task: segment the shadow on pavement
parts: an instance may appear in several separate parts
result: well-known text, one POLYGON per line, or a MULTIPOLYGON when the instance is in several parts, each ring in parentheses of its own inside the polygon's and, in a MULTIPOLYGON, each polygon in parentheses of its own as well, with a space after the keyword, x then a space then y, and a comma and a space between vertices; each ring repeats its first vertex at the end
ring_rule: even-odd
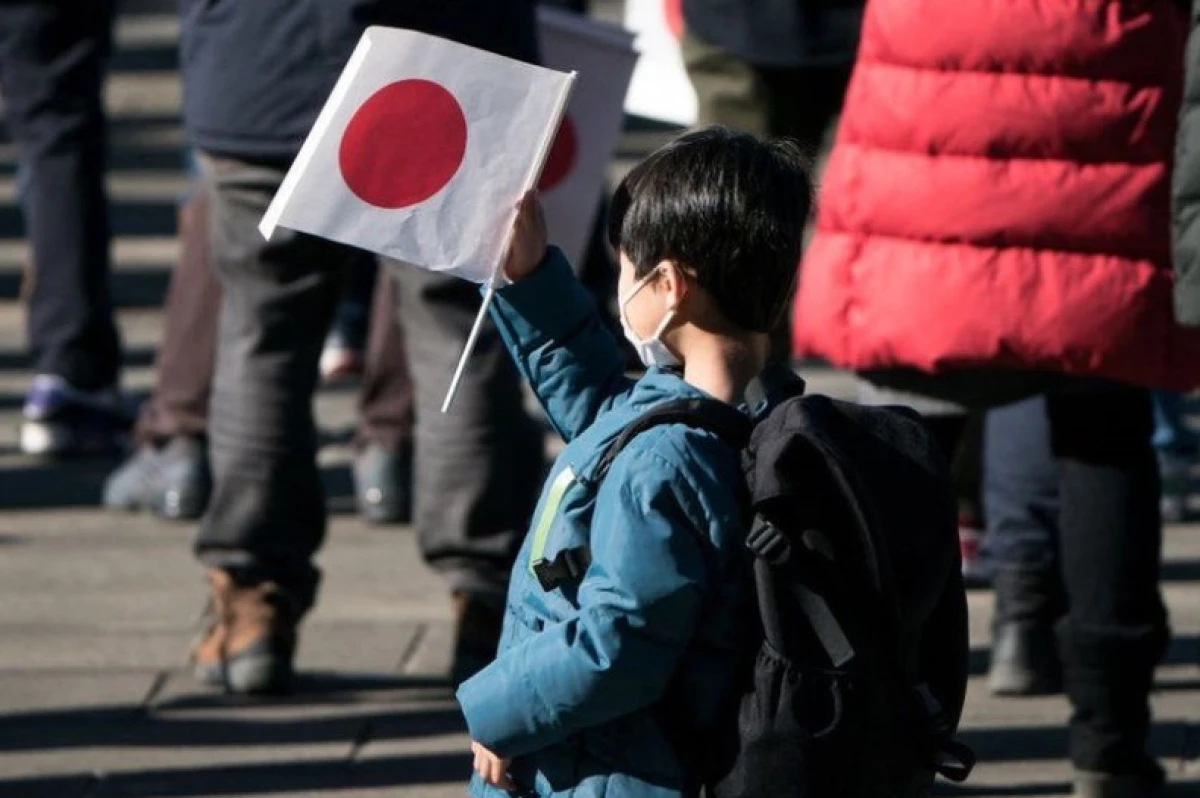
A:
MULTIPOLYGON (((1167 666, 1190 665, 1200 665, 1200 636, 1176 634, 1172 639, 1170 647, 1162 664, 1167 666)), ((990 660, 990 647, 972 647, 969 656, 968 664, 970 676, 984 676, 988 671, 990 660)))
MULTIPOLYGON (((1068 733, 1066 727, 1032 727, 982 728, 958 731, 957 739, 973 749, 980 762, 1021 762, 1037 760, 1064 759, 1068 754, 1068 733)), ((1154 723, 1149 749, 1161 757, 1177 761, 1181 753, 1179 746, 1189 732, 1189 725, 1177 720, 1154 723)))
POLYGON ((85 774, 57 775, 0 781, 0 798, 58 798, 118 796, 125 798, 152 796, 159 798, 181 798, 185 796, 268 795, 283 793, 317 794, 327 792, 331 795, 346 790, 462 781, 465 788, 470 770, 470 757, 464 754, 421 754, 370 759, 362 762, 337 758, 291 760, 245 764, 225 764, 169 769, 149 769, 117 774, 85 774))
POLYGON ((34 464, 0 470, 0 477, 4 485, 3 495, 0 499, 0 511, 90 507, 99 509, 104 481, 121 460, 114 456, 109 458, 95 458, 34 464))
MULTIPOLYGON (((372 756, 374 743, 460 734, 464 724, 444 680, 393 675, 312 673, 304 675, 294 695, 269 699, 257 699, 213 693, 182 694, 148 708, 135 704, 16 713, 0 716, 0 752, 59 751, 62 766, 57 774, 0 780, 0 798, 99 796, 174 796, 265 795, 288 792, 316 793, 390 786, 465 781, 470 766, 466 752, 399 755, 390 747, 383 756, 372 756), (71 751, 93 748, 194 748, 202 760, 210 750, 213 762, 174 768, 146 767, 116 774, 90 773, 71 765, 71 751), (314 757, 281 761, 221 762, 233 746, 271 757, 285 746, 345 745, 345 754, 331 758, 324 750, 314 757)), ((130 763, 146 762, 131 753, 130 763)))
POLYGON ((455 734, 465 730, 457 709, 449 705, 449 689, 444 690, 442 700, 424 707, 407 704, 403 710, 387 708, 388 697, 371 692, 376 702, 368 712, 361 708, 340 715, 336 709, 353 707, 361 698, 349 701, 331 694, 306 695, 270 702, 244 700, 171 702, 148 711, 136 704, 17 713, 0 716, 0 751, 46 751, 93 748, 229 747, 261 748, 370 740, 393 740, 455 734), (245 713, 253 710, 275 713, 274 719, 245 713))
POLYGON ((1030 783, 1018 786, 1005 786, 958 784, 940 782, 935 786, 934 795, 957 796, 1027 796, 1066 795, 1071 793, 1072 785, 1066 782, 1030 783))
MULTIPOLYGON (((28 372, 31 368, 31 360, 28 352, 22 349, 0 348, 0 371, 19 371, 28 372)), ((156 354, 156 349, 148 346, 137 346, 135 347, 126 347, 123 352, 123 368, 152 367, 156 354)), ((5 279, 0 275, 0 291, 5 279)))
MULTIPOLYGON (((118 308, 130 309, 139 308, 159 308, 163 305, 171 274, 171 266, 164 263, 161 267, 135 271, 117 270, 109 277, 114 305, 118 308)), ((0 301, 16 301, 20 295, 22 276, 19 271, 5 270, 0 272, 0 301)), ((161 235, 171 235, 171 231, 164 231, 161 235)))

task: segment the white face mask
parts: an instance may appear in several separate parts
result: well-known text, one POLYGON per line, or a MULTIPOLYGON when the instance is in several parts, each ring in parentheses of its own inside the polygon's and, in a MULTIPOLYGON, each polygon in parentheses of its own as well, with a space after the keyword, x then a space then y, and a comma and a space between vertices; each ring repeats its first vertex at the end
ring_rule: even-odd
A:
POLYGON ((682 364, 660 339, 661 335, 675 315, 674 308, 668 311, 651 336, 641 340, 628 321, 626 307, 636 294, 656 276, 656 272, 651 272, 636 283, 623 298, 619 296, 619 317, 625 336, 635 349, 642 363, 647 367, 660 367, 665 368, 677 367, 682 364))

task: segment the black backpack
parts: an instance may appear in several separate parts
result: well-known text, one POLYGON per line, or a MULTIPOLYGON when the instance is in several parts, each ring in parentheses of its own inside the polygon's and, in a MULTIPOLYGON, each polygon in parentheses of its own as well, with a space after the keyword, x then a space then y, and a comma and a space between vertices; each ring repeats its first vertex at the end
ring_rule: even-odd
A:
POLYGON ((804 393, 800 380, 790 396, 752 426, 745 415, 715 400, 680 400, 655 407, 629 425, 606 450, 596 470, 597 485, 628 441, 653 426, 679 423, 710 430, 743 453, 750 523, 747 545, 752 553, 757 635, 751 641, 726 722, 698 739, 696 731, 678 726, 668 698, 658 715, 700 791, 713 798, 904 798, 929 794, 936 773, 961 783, 975 764, 972 752, 952 740, 961 714, 968 675, 967 613, 957 536, 956 503, 947 463, 918 415, 905 408, 867 407, 804 393))

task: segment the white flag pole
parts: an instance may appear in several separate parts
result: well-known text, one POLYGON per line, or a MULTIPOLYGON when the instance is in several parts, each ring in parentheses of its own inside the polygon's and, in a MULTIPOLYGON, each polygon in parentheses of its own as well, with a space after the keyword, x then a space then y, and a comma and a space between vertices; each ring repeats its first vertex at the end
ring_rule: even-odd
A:
POLYGON ((490 305, 495 295, 498 281, 495 274, 489 282, 478 314, 467 340, 442 406, 440 411, 444 414, 448 412, 456 394, 470 357, 476 345, 486 319, 490 305))
MULTIPOLYGON (((449 411, 461 382, 468 361, 477 343, 501 278, 501 271, 507 259, 515 233, 516 209, 510 217, 508 234, 500 258, 487 285, 479 312, 464 347, 441 409, 443 415, 449 411)), ((525 192, 533 189, 544 167, 575 84, 577 73, 571 72, 570 77, 560 97, 556 117, 545 133, 538 152, 525 183, 525 192)))

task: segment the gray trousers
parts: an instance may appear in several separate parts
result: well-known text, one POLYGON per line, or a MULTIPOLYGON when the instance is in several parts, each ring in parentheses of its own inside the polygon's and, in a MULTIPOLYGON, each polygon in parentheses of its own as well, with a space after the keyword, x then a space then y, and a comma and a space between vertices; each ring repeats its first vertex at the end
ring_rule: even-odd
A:
MULTIPOLYGON (((317 435, 312 409, 320 352, 332 317, 346 263, 355 249, 279 228, 267 243, 256 227, 284 176, 286 165, 204 155, 202 164, 211 201, 212 261, 223 288, 210 425, 214 493, 196 541, 196 554, 206 566, 231 570, 247 581, 275 580, 307 608, 315 599, 319 573, 311 561, 326 531, 326 506, 316 462, 317 435)), ((392 263, 398 310, 416 393, 415 524, 424 558, 444 576, 451 590, 469 592, 487 601, 502 602, 511 566, 534 506, 542 472, 544 432, 524 408, 518 375, 493 327, 484 332, 450 414, 440 414, 441 401, 481 300, 475 285, 392 263)))

